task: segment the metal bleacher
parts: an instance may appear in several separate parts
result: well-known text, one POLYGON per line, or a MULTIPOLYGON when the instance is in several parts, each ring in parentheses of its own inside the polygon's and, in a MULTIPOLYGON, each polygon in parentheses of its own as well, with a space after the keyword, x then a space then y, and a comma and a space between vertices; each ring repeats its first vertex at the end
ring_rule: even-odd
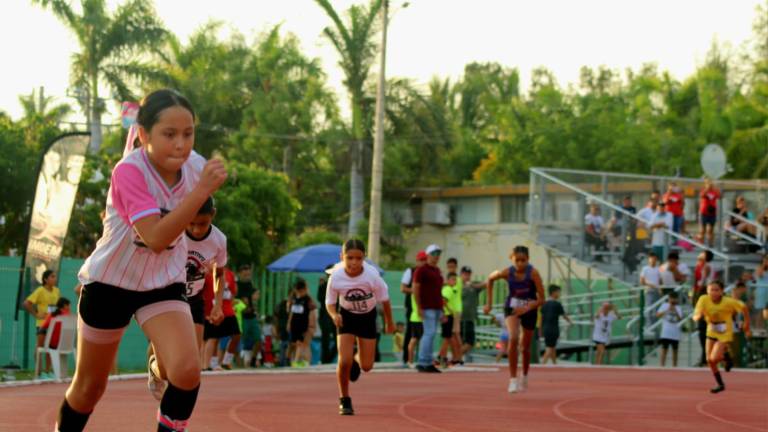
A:
MULTIPOLYGON (((611 342, 616 363, 642 364, 655 358, 660 322, 640 316, 648 316, 667 300, 666 295, 645 309, 640 293, 644 290, 638 287, 639 271, 645 263, 649 247, 647 243, 635 237, 635 227, 645 222, 616 204, 624 197, 630 197, 639 211, 654 190, 664 192, 668 183, 675 182, 681 187, 686 197, 687 230, 691 235, 699 231, 695 221, 698 208, 697 194, 702 179, 680 178, 556 169, 532 168, 530 174, 529 221, 530 235, 547 253, 548 278, 563 285, 562 303, 576 324, 563 332, 562 343, 558 345, 558 353, 564 356, 575 354, 580 361, 584 353, 591 359, 591 325, 596 309, 604 300, 616 304, 623 319, 614 325, 611 342), (607 250, 597 250, 587 245, 585 219, 590 205, 597 205, 605 222, 614 221, 607 250)), ((746 271, 752 271, 758 264, 765 249, 765 232, 763 226, 755 226, 756 236, 739 235, 722 222, 732 216, 728 211, 736 195, 745 196, 758 210, 768 206, 768 181, 723 181, 717 183, 723 192, 715 240, 712 246, 701 243, 692 236, 665 230, 665 253, 677 250, 683 263, 693 272, 697 255, 708 250, 715 256, 712 264, 718 275, 728 283, 734 282, 746 271)), ((687 301, 690 287, 686 284, 667 288, 679 291, 686 317, 679 325, 685 330, 679 362, 680 366, 691 366, 698 362, 700 352, 691 320, 693 306, 687 301)))

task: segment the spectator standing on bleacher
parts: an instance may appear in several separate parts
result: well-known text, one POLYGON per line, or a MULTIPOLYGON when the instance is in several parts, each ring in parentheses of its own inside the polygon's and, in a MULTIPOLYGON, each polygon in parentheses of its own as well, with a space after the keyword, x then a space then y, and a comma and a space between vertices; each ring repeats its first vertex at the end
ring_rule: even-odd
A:
POLYGON ((556 348, 560 333, 559 324, 559 317, 562 316, 570 325, 572 322, 566 313, 562 305, 559 301, 561 289, 558 285, 550 285, 548 288, 549 298, 544 304, 541 309, 542 331, 545 342, 545 353, 541 360, 542 364, 546 364, 548 359, 552 361, 553 365, 557 363, 557 359, 556 348))
POLYGON ((661 305, 656 313, 656 317, 662 319, 662 326, 660 342, 662 348, 660 358, 660 363, 661 367, 665 366, 667 352, 669 347, 672 346, 672 361, 673 367, 677 367, 679 342, 682 332, 678 324, 683 318, 683 313, 682 309, 679 305, 679 296, 677 292, 671 292, 668 296, 668 302, 661 305))
MULTIPOLYGON (((625 217, 625 214, 617 210, 616 210, 607 227, 606 228, 607 233, 612 237, 612 248, 616 247, 620 247, 623 242, 634 239, 635 237, 635 230, 636 224, 631 217, 625 217)), ((637 213, 636 209, 632 204, 631 196, 625 196, 622 201, 621 205, 621 209, 633 215, 637 213)))
POLYGON ((658 210, 652 218, 649 224, 652 231, 651 238, 652 251, 660 258, 665 257, 665 248, 667 240, 667 235, 665 230, 672 230, 674 221, 671 213, 666 211, 666 205, 662 202, 657 205, 658 210))
POLYGON ((461 326, 461 338, 463 342, 462 353, 468 362, 472 362, 471 352, 476 342, 476 337, 475 328, 478 315, 478 309, 479 295, 485 287, 483 283, 478 281, 474 282, 471 280, 472 276, 472 269, 468 266, 462 266, 460 276, 462 283, 462 304, 463 308, 461 317, 462 321, 461 326))
POLYGON ((648 265, 644 266, 640 274, 640 285, 644 288, 645 296, 645 310, 647 318, 647 326, 655 322, 655 311, 648 309, 661 298, 661 273, 658 264, 658 256, 653 252, 651 252, 648 257, 648 265))
MULTIPOLYGON (((607 242, 604 228, 605 224, 604 220, 600 214, 600 209, 598 205, 592 204, 590 207, 590 212, 585 217, 585 226, 586 242, 589 247, 595 246, 596 251, 603 251, 607 250, 607 242)), ((595 261, 603 262, 602 256, 597 254, 595 261)))
POLYGON ((673 220, 672 230, 677 233, 685 233, 685 223, 684 210, 685 200, 683 195, 681 189, 676 182, 670 182, 668 185, 668 191, 664 194, 662 202, 666 204, 667 211, 672 214, 673 220))
POLYGON ((677 287, 686 283, 691 275, 690 268, 685 263, 681 263, 680 260, 679 253, 672 251, 667 256, 667 262, 660 266, 659 270, 661 274, 661 282, 662 287, 669 288, 677 287))
POLYGON ((645 241, 650 238, 650 224, 657 211, 657 202, 651 199, 649 199, 646 204, 641 210, 637 212, 637 216, 641 221, 638 225, 636 235, 637 240, 645 241))
POLYGON ((700 200, 699 213, 700 219, 699 241, 707 243, 711 248, 714 244, 714 229, 717 219, 718 202, 721 197, 721 193, 718 188, 714 186, 711 179, 706 178, 704 182, 704 187, 699 194, 700 200))

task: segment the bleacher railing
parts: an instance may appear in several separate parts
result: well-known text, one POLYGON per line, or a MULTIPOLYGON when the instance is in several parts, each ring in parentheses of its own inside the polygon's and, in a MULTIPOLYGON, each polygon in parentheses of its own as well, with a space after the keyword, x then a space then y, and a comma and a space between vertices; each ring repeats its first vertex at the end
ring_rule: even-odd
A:
MULTIPOLYGON (((534 239, 538 226, 549 223, 557 223, 557 220, 548 220, 547 201, 548 194, 556 195, 563 192, 575 194, 578 198, 578 209, 575 216, 571 218, 571 223, 566 225, 571 227, 578 226, 582 245, 586 244, 586 228, 585 217, 587 213, 587 204, 597 204, 601 210, 606 209, 629 220, 633 220, 641 227, 650 222, 607 200, 608 190, 608 178, 644 179, 653 180, 701 182, 701 179, 675 179, 650 176, 609 173, 598 173, 585 171, 544 168, 530 168, 529 226, 530 234, 534 239), (581 187, 557 177, 552 173, 557 174, 565 173, 579 175, 587 175, 600 178, 601 196, 591 193, 581 187), (548 191, 548 183, 556 187, 557 191, 548 191)), ((670 250, 672 239, 678 244, 683 244, 701 251, 709 251, 724 264, 723 271, 725 280, 728 280, 730 264, 731 260, 728 255, 717 249, 674 231, 670 229, 662 228, 665 240, 666 250, 670 250)), ((741 185, 748 185, 763 188, 762 183, 757 182, 732 182, 741 185)), ((627 224, 623 223, 620 226, 622 239, 627 237, 627 224)), ((626 245, 622 240, 620 254, 624 256, 626 245)), ((629 277, 625 270, 624 276, 629 277)))
MULTIPOLYGON (((748 219, 731 211, 728 211, 722 223, 722 227, 723 231, 761 248, 764 248, 766 244, 766 231, 764 226, 754 221, 748 219), (755 237, 751 236, 739 231, 728 222, 732 219, 735 219, 741 222, 752 228, 755 232, 755 237)), ((721 249, 725 249, 726 236, 724 234, 721 238, 721 249)))

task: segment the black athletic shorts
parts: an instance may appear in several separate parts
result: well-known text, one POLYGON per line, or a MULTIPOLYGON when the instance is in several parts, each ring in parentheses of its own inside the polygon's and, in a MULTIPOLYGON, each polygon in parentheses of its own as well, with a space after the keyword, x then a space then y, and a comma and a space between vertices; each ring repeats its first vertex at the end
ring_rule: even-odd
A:
POLYGON ((462 340, 466 345, 474 346, 476 342, 475 325, 475 321, 462 321, 461 326, 461 334, 462 340))
POLYGON ((376 321, 377 313, 376 308, 364 314, 355 314, 340 307, 340 312, 342 319, 342 326, 339 330, 338 334, 351 334, 357 337, 367 339, 376 339, 377 337, 376 321))
POLYGON ((203 295, 202 291, 197 294, 191 297, 186 298, 188 303, 189 303, 193 321, 196 324, 200 325, 204 325, 205 321, 204 310, 204 304, 203 295))
MULTIPOLYGON (((523 328, 527 330, 535 330, 536 326, 537 319, 538 317, 536 308, 520 316, 520 321, 523 328)), ((504 310, 505 317, 512 316, 514 315, 514 310, 509 307, 505 307, 504 310)))
POLYGON ((559 332, 544 332, 545 347, 550 348, 555 348, 557 344, 557 342, 559 338, 559 332))
POLYGON ((666 349, 671 345, 674 350, 677 350, 678 348, 679 341, 677 340, 670 339, 666 338, 661 338, 659 341, 665 350, 666 349))
POLYGON ((411 334, 411 338, 414 339, 420 339, 423 335, 424 330, 423 326, 423 322, 415 322, 411 321, 410 324, 411 334))
POLYGON ((453 329, 454 317, 449 315, 446 321, 441 324, 442 329, 441 333, 441 337, 445 339, 450 338, 452 337, 453 333, 453 329))
POLYGON ((214 325, 207 321, 204 324, 204 334, 203 336, 204 340, 214 339, 218 339, 241 334, 237 320, 235 316, 228 316, 218 325, 214 325))
POLYGON ((307 326, 297 327, 291 329, 289 335, 289 339, 291 343, 304 342, 306 334, 309 328, 307 323, 307 326))
POLYGON ((79 303, 79 314, 82 320, 90 327, 107 330, 124 328, 129 324, 132 316, 142 307, 159 302, 176 300, 185 302, 186 283, 175 283, 163 288, 146 291, 133 291, 98 282, 93 282, 83 287, 79 303))

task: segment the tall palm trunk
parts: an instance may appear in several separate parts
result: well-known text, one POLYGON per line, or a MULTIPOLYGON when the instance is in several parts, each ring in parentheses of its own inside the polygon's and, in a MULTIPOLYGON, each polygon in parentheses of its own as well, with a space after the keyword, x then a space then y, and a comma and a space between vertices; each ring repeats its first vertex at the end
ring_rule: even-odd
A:
POLYGON ((101 114, 103 110, 102 104, 99 99, 98 92, 98 82, 97 73, 93 73, 90 81, 91 91, 90 114, 89 112, 91 139, 89 149, 90 153, 97 153, 99 150, 103 140, 102 133, 101 114))
POLYGON ((356 139, 352 144, 350 150, 351 161, 350 166, 350 211, 348 224, 348 236, 356 236, 358 227, 364 218, 364 186, 363 163, 364 159, 363 142, 361 139, 356 139))

